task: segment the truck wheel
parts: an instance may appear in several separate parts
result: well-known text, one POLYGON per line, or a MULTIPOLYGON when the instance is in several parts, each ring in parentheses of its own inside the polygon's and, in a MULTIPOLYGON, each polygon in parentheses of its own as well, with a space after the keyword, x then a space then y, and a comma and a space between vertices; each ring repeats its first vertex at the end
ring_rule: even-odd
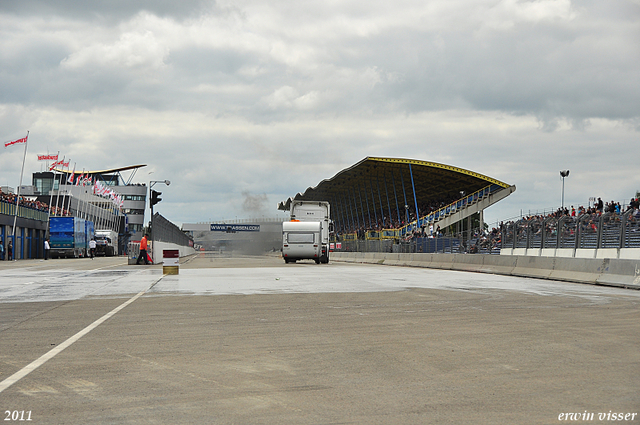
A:
POLYGON ((316 264, 320 264, 321 260, 320 258, 316 258, 315 261, 316 264))

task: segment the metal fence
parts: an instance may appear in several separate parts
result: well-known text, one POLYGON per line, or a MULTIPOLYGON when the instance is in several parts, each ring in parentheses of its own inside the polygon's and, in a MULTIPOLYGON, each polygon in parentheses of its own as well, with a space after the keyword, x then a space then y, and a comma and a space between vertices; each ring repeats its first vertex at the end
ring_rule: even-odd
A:
MULTIPOLYGON (((20 205, 18 209, 17 217, 32 219, 42 221, 48 221, 48 212, 43 211, 20 205)), ((11 216, 15 215, 16 207, 15 203, 11 203, 4 201, 0 201, 0 214, 10 215, 11 216)))
POLYGON ((521 220, 503 225, 501 231, 503 236, 502 243, 502 248, 547 249, 552 248, 587 249, 616 248, 635 248, 640 247, 640 210, 629 210, 622 214, 611 213, 599 214, 584 214, 577 217, 565 216, 559 217, 536 218, 528 220, 521 220))
POLYGON ((407 240, 390 239, 374 240, 359 239, 343 240, 334 244, 334 251, 343 252, 370 252, 393 253, 470 253, 499 254, 501 245, 499 233, 493 234, 474 229, 471 233, 463 232, 449 236, 427 237, 418 237, 407 240))
POLYGON ((173 243, 182 246, 189 246, 193 247, 193 239, 187 235, 177 226, 162 216, 158 213, 155 213, 153 217, 153 229, 152 227, 153 240, 159 242, 173 243))

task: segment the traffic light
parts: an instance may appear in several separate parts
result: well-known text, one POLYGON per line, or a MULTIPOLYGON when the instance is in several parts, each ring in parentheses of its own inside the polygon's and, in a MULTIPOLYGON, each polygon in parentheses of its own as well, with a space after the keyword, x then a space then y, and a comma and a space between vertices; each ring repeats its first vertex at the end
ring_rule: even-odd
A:
POLYGON ((156 204, 162 200, 159 196, 163 193, 153 190, 151 190, 151 198, 150 205, 152 206, 156 204))

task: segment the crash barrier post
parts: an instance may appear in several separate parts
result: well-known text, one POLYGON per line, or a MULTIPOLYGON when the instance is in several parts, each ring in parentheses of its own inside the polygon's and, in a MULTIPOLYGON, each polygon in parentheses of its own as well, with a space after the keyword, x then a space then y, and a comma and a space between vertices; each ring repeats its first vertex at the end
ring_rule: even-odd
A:
POLYGON ((175 275, 179 274, 179 250, 175 249, 164 249, 163 252, 163 274, 171 275, 175 275))

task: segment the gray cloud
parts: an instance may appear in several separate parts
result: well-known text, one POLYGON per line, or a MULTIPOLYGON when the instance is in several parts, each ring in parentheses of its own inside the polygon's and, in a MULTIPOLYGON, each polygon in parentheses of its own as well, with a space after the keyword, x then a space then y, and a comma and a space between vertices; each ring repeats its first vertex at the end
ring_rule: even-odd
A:
POLYGON ((4 13, 22 16, 64 16, 82 20, 94 20, 112 22, 127 18, 141 11, 146 11, 161 16, 167 16, 182 18, 196 16, 209 8, 214 2, 203 0, 185 0, 178 2, 170 0, 93 0, 89 2, 81 0, 58 0, 54 1, 44 0, 27 0, 15 1, 7 0, 0 2, 0 8, 4 13))

